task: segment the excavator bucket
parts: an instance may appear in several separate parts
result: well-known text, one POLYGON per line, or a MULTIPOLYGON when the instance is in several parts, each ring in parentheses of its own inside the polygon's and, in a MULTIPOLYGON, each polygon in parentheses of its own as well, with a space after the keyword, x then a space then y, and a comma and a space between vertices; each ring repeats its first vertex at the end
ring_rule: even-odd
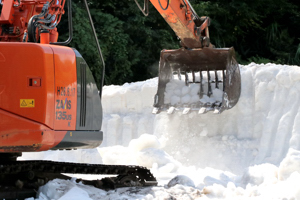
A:
POLYGON ((233 48, 207 48, 200 49, 187 49, 183 48, 175 50, 163 50, 161 53, 159 71, 158 90, 155 96, 153 113, 158 113, 162 111, 167 111, 169 114, 174 112, 175 110, 179 110, 186 114, 190 111, 195 110, 200 114, 210 111, 214 111, 214 113, 220 113, 235 106, 239 99, 241 91, 241 81, 239 67, 234 57, 235 52, 233 48))

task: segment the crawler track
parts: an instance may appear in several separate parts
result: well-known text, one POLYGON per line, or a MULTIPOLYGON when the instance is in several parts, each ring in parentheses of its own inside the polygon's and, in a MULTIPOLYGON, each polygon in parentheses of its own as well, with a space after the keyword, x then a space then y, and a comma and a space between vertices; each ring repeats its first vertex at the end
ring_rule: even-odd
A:
POLYGON ((96 187, 107 190, 121 187, 142 186, 140 187, 149 186, 154 186, 158 184, 155 178, 151 173, 149 169, 138 166, 114 165, 85 164, 61 162, 45 161, 14 161, 12 162, 8 162, 4 164, 0 164, 0 199, 4 198, 7 199, 22 199, 28 197, 32 197, 38 187, 44 185, 50 180, 57 178, 67 179, 71 178, 62 174, 82 174, 105 175, 116 175, 115 177, 103 178, 105 179, 91 181, 81 180, 85 184, 93 185, 96 187))

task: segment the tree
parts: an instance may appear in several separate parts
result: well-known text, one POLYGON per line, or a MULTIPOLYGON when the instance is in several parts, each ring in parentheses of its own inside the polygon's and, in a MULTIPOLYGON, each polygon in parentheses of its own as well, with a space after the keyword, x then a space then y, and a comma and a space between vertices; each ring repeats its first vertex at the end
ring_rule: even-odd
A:
POLYGON ((212 24, 210 28, 212 41, 218 47, 230 46, 233 45, 238 53, 239 57, 239 62, 243 63, 247 63, 247 61, 265 61, 286 64, 295 64, 299 65, 300 45, 299 47, 300 37, 299 32, 300 14, 298 3, 287 0, 216 0, 214 1, 193 1, 196 5, 197 11, 202 14, 210 16, 212 19, 212 24))

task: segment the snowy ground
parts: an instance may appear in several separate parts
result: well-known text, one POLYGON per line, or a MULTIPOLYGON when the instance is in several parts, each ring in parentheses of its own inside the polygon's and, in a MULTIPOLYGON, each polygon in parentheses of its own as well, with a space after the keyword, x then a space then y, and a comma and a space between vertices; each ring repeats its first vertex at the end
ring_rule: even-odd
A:
POLYGON ((300 69, 296 66, 277 65, 273 64, 260 65, 252 63, 246 66, 240 66, 242 82, 242 92, 239 102, 233 109, 226 111, 219 115, 211 113, 200 115, 195 112, 184 115, 180 112, 176 112, 171 115, 164 113, 157 115, 151 114, 154 94, 156 93, 157 78, 145 81, 119 86, 105 86, 103 92, 104 122, 103 121, 104 141, 100 148, 89 150, 65 151, 51 151, 32 154, 28 153, 23 155, 22 159, 42 159, 90 163, 119 164, 131 164, 149 167, 158 180, 160 186, 145 188, 124 188, 107 192, 102 190, 76 183, 72 180, 68 181, 57 179, 40 188, 37 200, 54 199, 66 200, 111 199, 225 199, 300 199, 300 69))

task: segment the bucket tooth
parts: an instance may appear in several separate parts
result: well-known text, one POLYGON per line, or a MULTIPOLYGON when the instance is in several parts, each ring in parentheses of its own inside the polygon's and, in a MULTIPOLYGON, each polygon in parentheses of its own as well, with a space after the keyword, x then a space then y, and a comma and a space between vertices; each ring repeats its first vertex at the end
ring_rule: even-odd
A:
POLYGON ((172 106, 168 109, 167 114, 171 114, 175 111, 175 107, 173 106, 172 106))
POLYGON ((219 107, 219 109, 221 104, 220 102, 216 102, 212 104, 210 103, 208 103, 204 104, 204 106, 200 108, 199 112, 198 113, 198 114, 202 114, 206 113, 210 111, 214 111, 215 109, 215 108, 219 107))
POLYGON ((211 81, 211 79, 210 74, 208 69, 207 71, 208 85, 208 90, 207 95, 209 98, 212 94, 211 81))
POLYGON ((205 103, 200 109, 198 112, 198 114, 203 114, 211 110, 210 106, 211 108, 211 104, 209 103, 205 103))
POLYGON ((221 109, 221 107, 217 107, 217 109, 216 107, 213 113, 216 114, 221 114, 224 110, 221 109))
POLYGON ((219 108, 215 108, 213 112, 215 114, 220 114, 219 110, 221 110, 219 108))
POLYGON ((184 108, 183 112, 181 113, 185 115, 186 114, 188 114, 191 109, 192 108, 184 108))
POLYGON ((225 110, 221 108, 223 107, 218 107, 214 109, 213 113, 216 114, 220 114, 225 110))
POLYGON ((206 107, 201 107, 198 113, 198 114, 202 114, 206 113, 206 107))
POLYGON ((219 114, 224 110, 221 110, 221 107, 222 103, 220 102, 216 102, 214 105, 214 109, 213 113, 215 114, 219 114))
POLYGON ((152 114, 158 114, 160 112, 159 109, 160 108, 154 107, 152 111, 152 114))

